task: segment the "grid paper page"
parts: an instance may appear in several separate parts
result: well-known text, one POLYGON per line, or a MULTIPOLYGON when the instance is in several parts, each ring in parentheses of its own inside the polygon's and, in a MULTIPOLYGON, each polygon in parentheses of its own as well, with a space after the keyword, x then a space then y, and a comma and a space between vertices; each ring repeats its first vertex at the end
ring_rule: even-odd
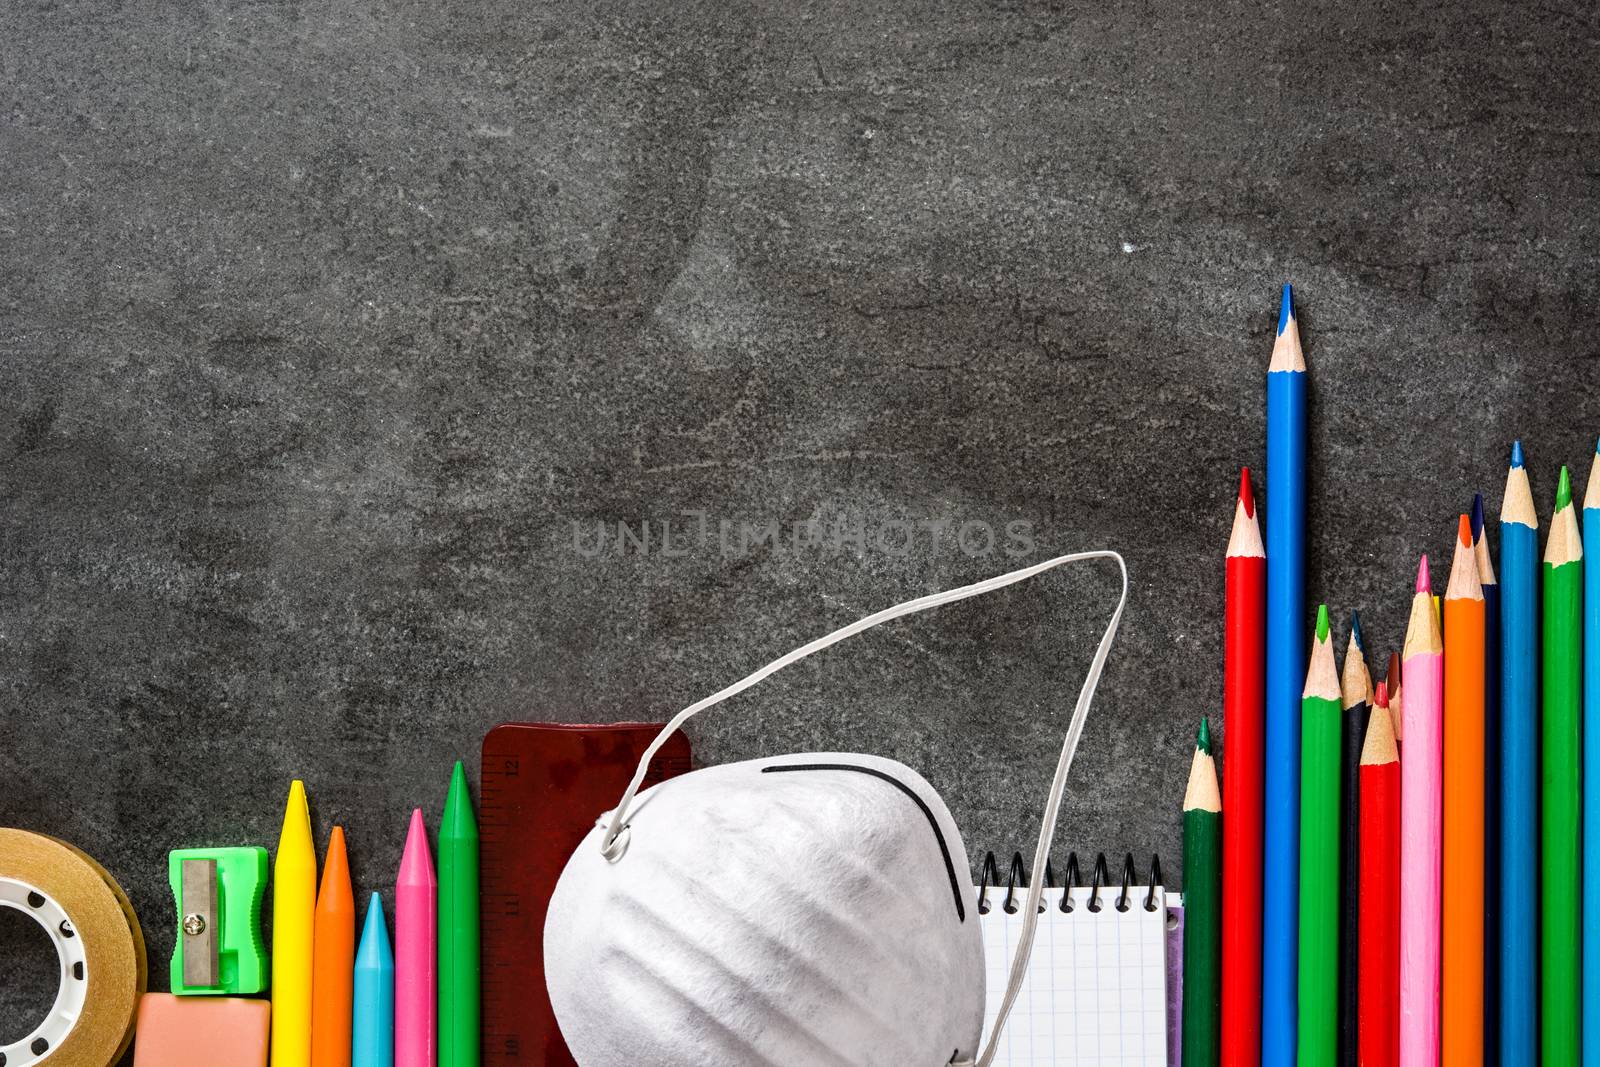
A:
MULTIPOLYGON (((1143 907, 1148 887, 1131 887, 1128 912, 1118 912, 1114 905, 1122 889, 1118 884, 1100 891, 1101 911, 1089 912, 1090 887, 1073 889, 1073 912, 1059 911, 1063 890, 1047 888, 1027 975, 999 1045, 995 1063, 1004 1067, 1163 1067, 1167 1064, 1166 929, 1167 912, 1164 889, 1155 888, 1153 912, 1143 907)), ((1003 911, 1004 894, 990 891, 991 911, 981 917, 986 963, 985 1041, 997 1017, 1024 916, 1003 911)))

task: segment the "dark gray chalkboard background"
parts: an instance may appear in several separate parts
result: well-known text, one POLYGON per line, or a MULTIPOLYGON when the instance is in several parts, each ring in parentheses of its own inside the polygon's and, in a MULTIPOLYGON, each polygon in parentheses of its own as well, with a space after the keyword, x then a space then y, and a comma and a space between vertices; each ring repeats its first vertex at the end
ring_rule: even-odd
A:
MULTIPOLYGON (((391 884, 408 809, 440 810, 449 766, 500 720, 662 717, 799 643, 890 603, 1007 569, 923 528, 903 555, 899 523, 1027 523, 1035 553, 1114 545, 1129 557, 1134 598, 1076 769, 1058 840, 1063 848, 1156 851, 1179 883, 1178 808, 1198 715, 1219 710, 1221 563, 1239 465, 1262 459, 1263 381, 1280 282, 1295 281, 1314 380, 1312 594, 1364 612, 1376 656, 1398 641, 1418 552, 1442 553, 1474 489, 1498 503, 1510 438, 1525 436, 1543 509, 1560 460, 1586 470, 1600 418, 1600 83, 1596 8, 1574 4, 888 3, 301 0, 12 0, 0 14, 0 805, 0 822, 62 836, 102 859, 132 892, 160 962, 172 945, 163 855, 177 845, 274 842, 288 779, 307 779, 319 830, 346 825, 359 889, 391 884), (739 523, 864 522, 869 547, 737 550, 739 523), (587 555, 598 527, 649 523, 652 551, 587 555), (684 523, 693 510, 713 524, 707 546, 684 523)), ((973 856, 1029 840, 1069 707, 1115 586, 1104 571, 1066 574, 860 638, 703 717, 690 732, 704 762, 819 748, 890 754, 923 771, 951 803, 973 856)))

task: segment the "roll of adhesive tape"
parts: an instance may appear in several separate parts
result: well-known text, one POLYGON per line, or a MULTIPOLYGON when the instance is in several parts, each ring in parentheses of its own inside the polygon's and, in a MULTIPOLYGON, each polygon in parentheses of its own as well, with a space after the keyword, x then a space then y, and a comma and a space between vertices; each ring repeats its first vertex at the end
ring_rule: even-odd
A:
POLYGON ((60 986, 47 1016, 31 1033, 12 1045, 0 1045, 0 1067, 112 1067, 128 1048, 139 999, 146 987, 146 961, 143 937, 128 898, 110 875, 90 857, 62 841, 21 830, 0 828, 0 906, 17 909, 38 922, 54 945, 59 959, 60 986))

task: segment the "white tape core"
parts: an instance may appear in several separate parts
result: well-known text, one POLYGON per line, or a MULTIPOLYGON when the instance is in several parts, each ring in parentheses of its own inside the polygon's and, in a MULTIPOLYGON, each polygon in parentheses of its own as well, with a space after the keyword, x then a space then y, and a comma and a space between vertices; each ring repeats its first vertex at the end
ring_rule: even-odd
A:
POLYGON ((89 981, 88 966, 83 944, 70 917, 57 902, 38 888, 16 879, 0 877, 0 907, 13 908, 29 916, 41 926, 56 948, 59 963, 60 979, 54 1003, 42 1022, 30 1033, 14 1044, 0 1046, 0 1064, 4 1067, 31 1067, 44 1061, 62 1045, 81 1017, 87 998, 89 981))

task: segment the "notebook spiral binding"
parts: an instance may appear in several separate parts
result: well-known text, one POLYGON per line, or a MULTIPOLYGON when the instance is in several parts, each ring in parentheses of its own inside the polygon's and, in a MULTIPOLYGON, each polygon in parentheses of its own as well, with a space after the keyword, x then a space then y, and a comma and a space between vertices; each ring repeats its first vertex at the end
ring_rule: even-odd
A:
MULTIPOLYGON (((1043 881, 1047 888, 1066 888, 1055 909, 1067 915, 1076 910, 1071 891, 1084 885, 1076 852, 1070 852, 1067 861, 1064 887, 1058 885, 1051 861, 1047 857, 1043 881)), ((1005 896, 999 905, 1006 914, 1016 914, 1030 884, 1021 851, 1013 854, 1004 884, 1005 896)), ((998 894, 1002 887, 995 852, 986 853, 977 899, 977 908, 980 915, 989 914, 994 905, 989 898, 991 891, 998 894)), ((1125 853, 1119 891, 1111 902, 1118 912, 1127 912, 1135 904, 1130 890, 1140 881, 1133 854, 1125 853)), ((1091 912, 1099 913, 1106 904, 1100 900, 1102 891, 1113 887, 1105 854, 1098 853, 1090 880, 1091 891, 1086 907, 1091 912)), ((1153 854, 1150 865, 1150 880, 1141 906, 1147 911, 1156 911, 1155 889, 1163 882, 1159 854, 1153 854)), ((1041 914, 1048 909, 1042 899, 1039 906, 1041 914)))

